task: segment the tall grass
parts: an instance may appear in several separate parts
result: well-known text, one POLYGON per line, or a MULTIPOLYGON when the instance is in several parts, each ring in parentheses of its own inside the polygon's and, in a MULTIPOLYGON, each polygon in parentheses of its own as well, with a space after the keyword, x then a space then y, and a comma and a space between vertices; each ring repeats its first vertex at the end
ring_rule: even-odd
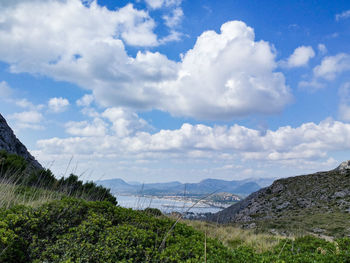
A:
POLYGON ((269 251, 275 247, 281 240, 286 238, 286 237, 274 235, 263 233, 257 233, 253 230, 247 229, 242 229, 237 227, 226 225, 219 225, 212 223, 205 222, 196 220, 182 220, 181 222, 198 230, 206 234, 208 237, 220 240, 224 245, 228 247, 233 249, 242 246, 247 246, 253 248, 255 252, 260 253, 264 252, 269 251))
POLYGON ((4 208, 7 209, 15 205, 26 205, 34 207, 40 206, 42 204, 52 200, 59 199, 63 196, 62 194, 57 192, 43 189, 35 187, 30 187, 21 185, 17 185, 10 181, 5 179, 0 179, 0 208, 4 208))

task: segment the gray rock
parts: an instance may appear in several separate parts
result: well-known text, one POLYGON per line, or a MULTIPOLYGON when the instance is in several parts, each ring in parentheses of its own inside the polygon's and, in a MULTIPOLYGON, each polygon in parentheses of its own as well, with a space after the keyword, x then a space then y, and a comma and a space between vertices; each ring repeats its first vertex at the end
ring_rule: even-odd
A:
POLYGON ((338 191, 337 193, 336 191, 332 197, 333 198, 343 198, 349 194, 347 191, 338 191))
POLYGON ((350 160, 346 161, 345 161, 340 164, 336 169, 337 170, 341 172, 342 174, 346 174, 349 170, 350 172, 350 160))
POLYGON ((286 201, 276 207, 277 210, 282 210, 286 208, 290 205, 290 202, 288 201, 286 201))
POLYGON ((272 193, 276 193, 280 192, 284 190, 284 185, 282 183, 276 182, 271 186, 271 189, 272 193))
POLYGON ((250 223, 252 224, 247 224, 243 225, 243 228, 246 229, 255 229, 256 227, 256 223, 250 223))
POLYGON ((279 235, 279 232, 275 229, 270 229, 269 232, 274 235, 279 235))
POLYGON ((42 169, 44 169, 43 168, 38 161, 36 161, 34 157, 30 154, 25 146, 18 140, 13 131, 9 126, 3 116, 0 113, 0 150, 4 150, 9 153, 14 154, 16 154, 24 158, 33 168, 42 169))
POLYGON ((316 228, 312 229, 313 232, 317 234, 320 234, 325 232, 325 230, 320 228, 316 228))

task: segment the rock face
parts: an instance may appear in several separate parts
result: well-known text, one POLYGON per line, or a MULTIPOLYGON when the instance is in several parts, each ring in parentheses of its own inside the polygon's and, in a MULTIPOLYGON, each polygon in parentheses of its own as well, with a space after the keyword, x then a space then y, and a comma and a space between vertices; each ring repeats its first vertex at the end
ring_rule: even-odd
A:
POLYGON ((270 186, 253 193, 243 200, 211 216, 208 220, 224 223, 252 223, 261 220, 267 220, 285 217, 297 214, 304 209, 315 210, 323 213, 329 213, 335 211, 350 211, 350 161, 346 161, 334 170, 307 175, 304 175, 277 180, 270 186))
POLYGON ((350 169, 350 160, 346 161, 345 161, 340 164, 340 165, 335 169, 341 172, 342 173, 346 174, 350 169))
POLYGON ((36 161, 34 157, 30 154, 25 146, 18 140, 13 131, 9 126, 3 116, 0 113, 0 150, 4 150, 8 152, 9 153, 18 155, 22 157, 34 168, 42 169, 43 168, 38 161, 36 161))

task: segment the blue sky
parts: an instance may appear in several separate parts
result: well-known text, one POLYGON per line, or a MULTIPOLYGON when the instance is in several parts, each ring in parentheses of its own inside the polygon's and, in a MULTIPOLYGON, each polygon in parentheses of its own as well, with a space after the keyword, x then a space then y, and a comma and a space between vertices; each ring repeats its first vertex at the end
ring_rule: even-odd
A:
POLYGON ((178 180, 184 182, 195 182, 209 177, 229 180, 256 177, 282 177, 335 168, 341 161, 349 159, 350 141, 350 45, 350 3, 346 1, 279 1, 139 0, 131 1, 29 0, 0 1, 0 110, 16 133, 40 162, 54 171, 59 178, 67 169, 81 175, 83 179, 120 178, 131 181, 152 182, 178 180))

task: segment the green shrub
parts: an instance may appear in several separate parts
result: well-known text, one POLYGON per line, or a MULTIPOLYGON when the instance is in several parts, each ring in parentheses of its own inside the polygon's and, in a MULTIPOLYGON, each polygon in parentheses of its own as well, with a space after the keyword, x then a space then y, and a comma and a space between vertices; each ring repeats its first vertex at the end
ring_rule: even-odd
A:
MULTIPOLYGON (((164 217, 156 217, 144 212, 114 206, 109 202, 88 202, 81 199, 64 198, 64 199, 51 202, 36 208, 32 208, 21 206, 16 206, 8 210, 0 210, 0 246, 2 250, 0 262, 119 262, 203 262, 204 252, 204 234, 182 224, 177 224, 166 240, 164 248, 160 246, 165 236, 174 223, 171 219, 164 217)), ((231 257, 231 252, 216 240, 208 239, 207 244, 208 262, 227 262, 231 257)))
POLYGON ((154 216, 161 216, 162 214, 162 213, 159 209, 155 208, 151 208, 149 207, 143 210, 144 212, 154 216))

